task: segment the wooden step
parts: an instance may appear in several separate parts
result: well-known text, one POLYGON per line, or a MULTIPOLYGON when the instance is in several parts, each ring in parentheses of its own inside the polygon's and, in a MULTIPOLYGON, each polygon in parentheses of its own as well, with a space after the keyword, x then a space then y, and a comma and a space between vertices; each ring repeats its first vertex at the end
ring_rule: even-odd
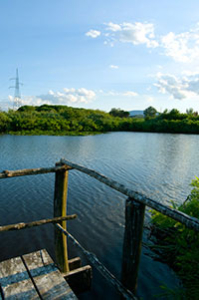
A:
POLYGON ((41 250, 36 252, 35 252, 18 257, 7 260, 0 263, 0 282, 1 290, 0 299, 45 299, 49 300, 58 299, 77 299, 77 298, 67 282, 65 280, 47 252, 46 250, 41 250))

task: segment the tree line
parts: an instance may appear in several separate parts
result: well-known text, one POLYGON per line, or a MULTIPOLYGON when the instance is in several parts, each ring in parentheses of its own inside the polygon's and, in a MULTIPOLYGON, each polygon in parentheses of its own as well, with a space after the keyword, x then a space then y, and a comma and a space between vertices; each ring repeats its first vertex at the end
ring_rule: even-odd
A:
POLYGON ((157 112, 155 108, 149 107, 145 110, 143 116, 131 117, 130 116, 129 112, 114 108, 108 113, 100 110, 95 110, 79 108, 75 108, 67 106, 55 105, 43 105, 41 106, 22 106, 17 111, 11 110, 7 112, 0 111, 0 133, 15 134, 36 134, 65 135, 69 134, 80 135, 95 133, 114 131, 164 132, 177 133, 199 133, 199 118, 198 113, 193 111, 193 109, 189 109, 184 113, 180 113, 177 109, 173 109, 170 111, 166 110, 162 113, 157 112))

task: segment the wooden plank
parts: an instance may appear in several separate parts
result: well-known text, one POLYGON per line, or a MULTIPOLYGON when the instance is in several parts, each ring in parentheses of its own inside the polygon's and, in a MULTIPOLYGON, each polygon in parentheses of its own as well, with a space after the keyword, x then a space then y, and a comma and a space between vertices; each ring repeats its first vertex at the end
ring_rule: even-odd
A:
POLYGON ((142 243, 142 236, 144 220, 145 210, 145 205, 136 201, 133 199, 128 198, 126 201, 125 220, 125 230, 123 248, 123 252, 122 275, 122 282, 126 288, 136 294, 137 286, 137 282, 139 267, 142 243))
POLYGON ((74 258, 73 258, 68 261, 69 265, 69 270, 71 271, 81 267, 81 261, 80 257, 76 257, 74 258))
POLYGON ((77 299, 77 298, 71 289, 68 284, 64 279, 52 260, 46 250, 41 250, 30 254, 22 255, 26 265, 27 266, 35 284, 42 298, 46 300, 57 299, 77 299))
POLYGON ((91 286, 92 274, 92 269, 90 265, 86 265, 86 266, 81 267, 73 270, 68 273, 64 276, 65 279, 69 284, 72 289, 77 295, 81 293, 89 290, 91 286))
POLYGON ((9 260, 4 261, 0 263, 0 282, 3 294, 4 294, 5 299, 11 299, 9 300, 20 299, 40 299, 40 298, 36 290, 23 263, 21 258, 20 257, 16 257, 9 260))
POLYGON ((114 180, 111 179, 95 171, 84 167, 78 164, 73 163, 65 159, 61 159, 60 163, 64 164, 72 168, 80 171, 94 178, 112 188, 145 205, 160 212, 165 215, 170 217, 177 221, 178 221, 183 224, 188 228, 193 229, 199 232, 199 219, 190 216, 184 213, 163 204, 162 204, 155 200, 149 198, 142 194, 127 188, 123 185, 114 180))

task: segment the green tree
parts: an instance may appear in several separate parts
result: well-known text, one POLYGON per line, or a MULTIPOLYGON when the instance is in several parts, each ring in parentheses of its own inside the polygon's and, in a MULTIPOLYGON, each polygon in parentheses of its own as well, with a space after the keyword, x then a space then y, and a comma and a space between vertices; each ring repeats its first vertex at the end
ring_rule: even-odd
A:
POLYGON ((152 106, 148 107, 148 108, 144 110, 144 115, 146 119, 153 118, 156 116, 157 112, 157 110, 153 107, 152 106))
POLYGON ((111 116, 125 118, 129 117, 130 113, 127 111, 121 110, 120 108, 116 109, 118 108, 112 108, 110 112, 109 113, 111 116))
POLYGON ((186 114, 189 115, 193 115, 194 113, 194 112, 193 108, 188 108, 190 109, 186 109, 186 114))
POLYGON ((173 109, 168 113, 169 119, 174 119, 172 120, 179 119, 180 114, 179 110, 175 109, 173 109))

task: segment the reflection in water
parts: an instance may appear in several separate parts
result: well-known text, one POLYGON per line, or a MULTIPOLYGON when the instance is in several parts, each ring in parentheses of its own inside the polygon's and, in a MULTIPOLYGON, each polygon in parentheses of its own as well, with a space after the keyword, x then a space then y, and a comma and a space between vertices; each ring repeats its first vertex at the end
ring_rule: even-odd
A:
MULTIPOLYGON (((189 184, 195 175, 199 175, 198 167, 199 163, 198 148, 199 136, 191 135, 140 133, 131 133, 121 132, 94 136, 78 137, 25 136, 0 136, 0 171, 16 169, 44 167, 52 166, 63 157, 70 160, 96 170, 134 190, 141 192, 164 203, 169 203, 171 198, 179 203, 184 201, 190 190, 189 184)), ((125 197, 117 192, 89 177, 76 171, 72 170, 69 175, 68 208, 68 213, 77 213, 78 217, 75 221, 68 222, 69 229, 85 248, 95 253, 98 257, 118 278, 120 277, 124 223, 124 213, 125 197)), ((33 176, 0 180, 0 215, 1 225, 5 224, 51 217, 53 213, 54 174, 33 176)), ((29 229, 25 231, 4 233, 0 234, 0 260, 36 250, 45 247, 53 257, 53 225, 47 225, 43 227, 29 229)), ((161 292, 158 287, 163 281, 171 287, 176 285, 177 280, 168 267, 151 259, 148 250, 143 248, 139 278, 139 294, 145 299, 150 299, 152 294, 161 292)), ((94 269, 93 290, 80 298, 85 299, 120 299, 115 292, 101 277, 94 269)), ((70 256, 83 255, 70 244, 70 256)), ((144 241, 147 242, 147 232, 144 232, 144 241)), ((146 222, 150 221, 147 213, 146 222)))

